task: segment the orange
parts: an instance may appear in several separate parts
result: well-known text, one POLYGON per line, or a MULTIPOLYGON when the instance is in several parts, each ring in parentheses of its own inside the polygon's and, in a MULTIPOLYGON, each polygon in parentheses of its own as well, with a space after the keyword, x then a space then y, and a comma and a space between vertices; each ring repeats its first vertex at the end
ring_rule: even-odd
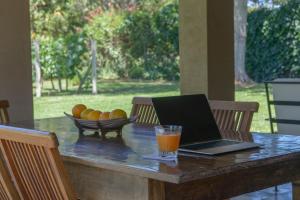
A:
POLYGON ((158 135, 156 136, 158 145, 159 146, 159 150, 163 152, 172 152, 177 151, 178 147, 179 147, 180 139, 180 134, 171 134, 169 135, 158 135))
POLYGON ((110 112, 102 112, 100 115, 99 120, 109 120, 109 118, 110 112))
POLYGON ((95 110, 92 109, 85 109, 82 113, 81 111, 81 116, 80 114, 81 119, 87 119, 88 114, 93 111, 95 110))
POLYGON ((84 104, 78 104, 74 106, 72 110, 72 113, 74 117, 79 118, 80 118, 81 113, 87 108, 84 104))
POLYGON ((125 118, 127 118, 127 115, 125 111, 120 109, 116 109, 112 111, 111 112, 109 116, 110 119, 125 118))
POLYGON ((96 110, 96 111, 89 112, 87 116, 88 121, 89 120, 98 121, 100 117, 101 111, 96 110))

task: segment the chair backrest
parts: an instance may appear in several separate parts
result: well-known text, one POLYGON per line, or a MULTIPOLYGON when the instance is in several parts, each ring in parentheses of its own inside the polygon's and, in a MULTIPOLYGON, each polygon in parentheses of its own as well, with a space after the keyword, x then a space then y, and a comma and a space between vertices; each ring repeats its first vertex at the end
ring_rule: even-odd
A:
POLYGON ((158 119, 150 97, 134 97, 132 101, 133 106, 132 104, 131 116, 138 116, 138 118, 136 122, 138 124, 153 125, 157 125, 159 124, 159 120, 158 119))
POLYGON ((9 117, 7 109, 9 108, 9 102, 6 100, 0 100, 0 124, 5 124, 9 123, 9 117))
POLYGON ((223 138, 230 139, 245 141, 252 141, 252 136, 250 133, 250 129, 254 113, 258 111, 259 104, 256 102, 242 102, 226 101, 210 100, 209 102, 212 111, 221 133, 223 138))
POLYGON ((272 81, 265 82, 266 95, 267 99, 267 103, 269 116, 271 132, 276 133, 296 135, 300 135, 300 95, 299 91, 300 87, 300 78, 280 78, 272 81))
POLYGON ((18 193, 14 185, 7 169, 2 159, 0 159, 0 199, 3 200, 20 200, 19 194, 18 193))
POLYGON ((76 199, 76 195, 70 183, 64 168, 63 162, 58 151, 58 141, 54 133, 43 132, 4 126, 0 126, 0 148, 9 171, 13 179, 17 189, 22 199, 65 200, 72 200, 76 199))
MULTIPOLYGON (((254 112, 258 111, 259 104, 256 102, 244 102, 224 101, 210 100, 209 102, 214 116, 223 138, 239 140, 244 141, 252 141, 252 135, 249 133, 252 121, 254 112)), ((132 103, 133 105, 131 113, 131 116, 138 115, 139 117, 137 121, 138 124, 155 125, 160 123, 157 117, 150 97, 134 97, 132 103)))

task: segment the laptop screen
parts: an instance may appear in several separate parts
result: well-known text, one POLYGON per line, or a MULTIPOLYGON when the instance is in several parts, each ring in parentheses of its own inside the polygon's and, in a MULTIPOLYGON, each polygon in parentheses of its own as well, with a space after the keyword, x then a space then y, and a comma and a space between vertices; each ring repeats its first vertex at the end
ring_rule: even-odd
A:
POLYGON ((202 94, 190 95, 166 97, 151 98, 157 115, 161 125, 180 125, 184 128, 182 130, 181 141, 181 145, 190 143, 221 139, 221 136, 219 130, 212 113, 209 104, 205 95, 202 94))

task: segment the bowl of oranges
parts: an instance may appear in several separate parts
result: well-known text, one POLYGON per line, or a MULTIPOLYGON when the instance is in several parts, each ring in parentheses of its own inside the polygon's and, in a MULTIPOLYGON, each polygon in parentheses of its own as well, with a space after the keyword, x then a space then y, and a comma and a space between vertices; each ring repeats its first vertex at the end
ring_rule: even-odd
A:
POLYGON ((138 117, 134 116, 129 118, 128 119, 127 114, 124 110, 120 109, 115 109, 109 112, 103 112, 99 110, 95 110, 90 108, 88 108, 83 104, 76 104, 72 109, 72 115, 67 113, 65 113, 66 116, 72 120, 73 120, 76 126, 79 130, 80 134, 87 130, 92 131, 99 132, 97 133, 101 132, 101 134, 105 136, 106 133, 111 132, 117 132, 121 136, 121 132, 124 125, 134 122, 137 118, 138 117))

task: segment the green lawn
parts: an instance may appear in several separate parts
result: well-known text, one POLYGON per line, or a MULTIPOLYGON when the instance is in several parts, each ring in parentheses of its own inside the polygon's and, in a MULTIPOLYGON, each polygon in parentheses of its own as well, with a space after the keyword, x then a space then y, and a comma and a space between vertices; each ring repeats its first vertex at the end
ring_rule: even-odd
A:
MULTIPOLYGON (((114 81, 99 82, 99 95, 91 95, 89 90, 81 94, 76 94, 76 87, 71 88, 69 92, 65 92, 59 93, 50 89, 50 84, 45 82, 44 86, 43 97, 34 99, 34 114, 36 119, 52 117, 63 116, 63 112, 70 112, 73 105, 80 103, 86 104, 89 107, 103 111, 109 111, 116 108, 120 108, 123 109, 129 113, 131 108, 131 101, 133 96, 162 96, 175 95, 179 94, 179 83, 154 82, 136 82, 114 81)), ((252 128, 253 131, 265 131, 269 132, 268 122, 264 120, 267 116, 266 102, 263 85, 258 85, 248 88, 237 88, 236 95, 236 100, 247 101, 258 101, 260 104, 260 108, 259 113, 255 115, 252 128)))
POLYGON ((264 86, 263 84, 259 84, 248 88, 241 88, 237 87, 235 95, 236 95, 236 100, 239 101, 254 101, 259 102, 259 111, 254 116, 251 129, 253 130, 251 131, 266 132, 270 132, 270 129, 269 122, 265 120, 268 118, 267 104, 264 86))
POLYGON ((43 97, 34 99, 34 110, 35 118, 39 119, 58 116, 62 116, 64 111, 70 112, 72 108, 75 104, 82 103, 93 109, 98 109, 102 111, 111 111, 112 109, 119 108, 123 109, 129 113, 131 109, 131 103, 132 97, 137 96, 162 96, 175 95, 179 94, 179 87, 178 83, 152 82, 148 83, 136 82, 122 82, 119 81, 115 82, 99 82, 99 95, 92 95, 91 91, 87 91, 83 94, 78 94, 75 92, 75 88, 69 92, 65 92, 61 93, 51 91, 47 88, 48 84, 45 85, 46 89, 43 97))

